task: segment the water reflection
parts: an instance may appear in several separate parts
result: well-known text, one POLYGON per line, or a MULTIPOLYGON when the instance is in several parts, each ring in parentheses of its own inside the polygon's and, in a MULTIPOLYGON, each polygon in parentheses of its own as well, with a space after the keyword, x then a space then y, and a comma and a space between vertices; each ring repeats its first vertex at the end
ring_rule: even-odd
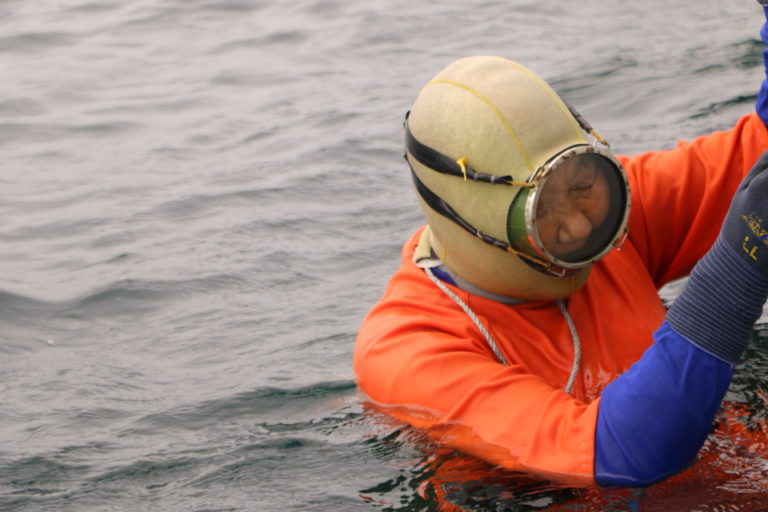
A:
POLYGON ((360 491, 360 497, 377 509, 394 512, 437 511, 526 511, 530 510, 607 511, 764 511, 768 492, 768 402, 768 325, 753 331, 751 342, 742 362, 737 368, 728 394, 711 433, 696 462, 683 472, 655 485, 641 489, 617 488, 571 488, 526 478, 518 473, 495 468, 482 461, 430 443, 423 434, 407 426, 400 425, 380 412, 367 411, 368 421, 381 431, 367 441, 371 455, 392 467, 399 467, 397 475, 360 491))

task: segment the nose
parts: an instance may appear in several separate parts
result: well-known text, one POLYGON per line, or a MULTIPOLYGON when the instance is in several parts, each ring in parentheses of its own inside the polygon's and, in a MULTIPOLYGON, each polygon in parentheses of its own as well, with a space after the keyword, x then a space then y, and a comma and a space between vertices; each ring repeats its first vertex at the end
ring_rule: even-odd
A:
POLYGON ((592 224, 589 218, 583 212, 573 209, 566 215, 561 216, 559 225, 557 231, 557 243, 566 246, 571 246, 575 244, 585 242, 591 233, 592 229, 592 224))

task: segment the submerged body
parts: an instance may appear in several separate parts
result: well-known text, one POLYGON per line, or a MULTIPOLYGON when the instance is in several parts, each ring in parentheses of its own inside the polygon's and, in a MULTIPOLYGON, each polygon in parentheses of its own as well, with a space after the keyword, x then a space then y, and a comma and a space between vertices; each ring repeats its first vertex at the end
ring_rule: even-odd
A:
MULTIPOLYGON (((660 415, 699 405, 708 410, 690 421, 708 426, 730 378, 730 366, 682 340, 674 331, 664 329, 665 309, 656 291, 667 282, 685 276, 714 243, 736 188, 761 154, 768 149, 768 133, 762 120, 755 114, 744 117, 733 129, 681 144, 674 150, 621 159, 629 177, 632 199, 628 239, 620 251, 613 251, 593 266, 585 283, 564 302, 575 328, 575 333, 554 300, 529 300, 515 305, 453 287, 449 276, 443 280, 472 310, 495 341, 508 365, 501 363, 476 324, 448 295, 435 286, 413 257, 433 245, 429 230, 415 234, 404 246, 401 267, 391 281, 383 298, 365 318, 357 339, 354 364, 361 389, 372 403, 389 407, 394 415, 430 433, 434 438, 503 467, 569 483, 612 482, 613 468, 603 469, 601 460, 622 458, 647 436, 656 436, 677 425, 658 424, 659 432, 638 432, 634 439, 614 437, 609 426, 631 422, 636 415, 651 412, 660 415), (649 400, 639 396, 636 411, 622 411, 623 418, 611 418, 630 389, 642 394, 651 382, 662 386, 649 400), (656 340, 652 370, 639 373, 630 369, 653 344, 656 340), (569 394, 564 391, 575 360, 574 334, 580 339, 580 360, 574 386, 569 394), (601 406, 601 395, 612 382, 617 382, 611 408, 601 406), (666 371, 658 361, 677 361, 678 354, 687 364, 666 371), (692 388, 708 373, 710 389, 692 388), (611 424, 597 426, 607 417, 611 424)), ((677 469, 662 465, 643 472, 641 484, 660 479, 677 469)))

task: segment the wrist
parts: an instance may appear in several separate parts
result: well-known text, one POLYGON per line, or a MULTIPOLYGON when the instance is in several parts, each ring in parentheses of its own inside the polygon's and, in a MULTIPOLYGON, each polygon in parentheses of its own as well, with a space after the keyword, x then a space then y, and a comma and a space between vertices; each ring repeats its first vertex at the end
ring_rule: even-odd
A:
POLYGON ((674 330, 704 350, 734 365, 738 361, 745 347, 754 324, 760 316, 768 294, 768 279, 743 262, 721 235, 710 250, 695 266, 683 291, 673 304, 667 314, 667 321, 674 330))

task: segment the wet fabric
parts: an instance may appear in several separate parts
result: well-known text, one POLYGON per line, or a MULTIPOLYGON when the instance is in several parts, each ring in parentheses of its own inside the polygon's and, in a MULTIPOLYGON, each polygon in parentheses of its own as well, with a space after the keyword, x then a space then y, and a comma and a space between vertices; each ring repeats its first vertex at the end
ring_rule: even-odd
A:
POLYGON ((606 387, 602 394, 596 431, 595 478, 598 483, 607 485, 642 486, 654 483, 679 471, 690 463, 705 441, 730 382, 733 370, 731 365, 707 353, 681 336, 665 322, 654 335, 654 343, 631 369, 606 387))

